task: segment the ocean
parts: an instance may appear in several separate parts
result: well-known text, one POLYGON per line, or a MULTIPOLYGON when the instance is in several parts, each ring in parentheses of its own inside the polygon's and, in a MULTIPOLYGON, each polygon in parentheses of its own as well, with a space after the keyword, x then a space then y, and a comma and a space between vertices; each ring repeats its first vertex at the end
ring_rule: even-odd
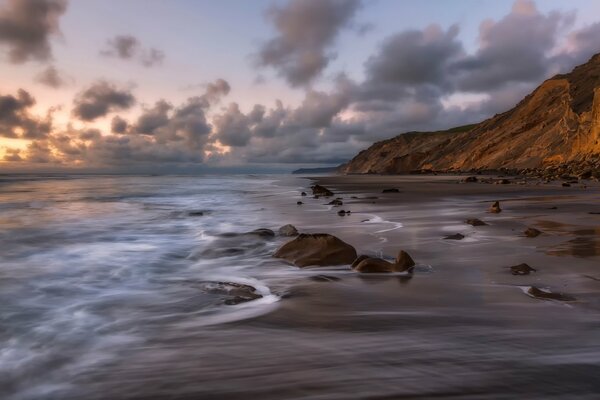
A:
MULTIPOLYGON (((0 398, 10 400, 51 399, 261 399, 532 398, 594 398, 599 393, 600 349, 597 307, 577 307, 529 299, 517 286, 501 281, 511 279, 488 258, 506 259, 515 242, 507 239, 494 244, 488 234, 470 234, 465 243, 471 250, 459 254, 458 244, 431 238, 443 225, 458 229, 447 221, 460 218, 440 208, 433 200, 387 208, 370 201, 352 205, 353 216, 341 218, 326 201, 299 196, 311 183, 302 177, 267 175, 196 176, 21 176, 2 176, 0 186, 0 398), (418 265, 412 282, 400 277, 357 276, 346 267, 301 270, 271 256, 286 239, 277 234, 277 228, 289 222, 304 231, 334 233, 375 255, 392 255, 400 245, 416 251, 418 265), (275 236, 251 233, 262 228, 274 230, 275 236), (491 245, 497 252, 484 250, 491 245)), ((442 204, 465 206, 465 198, 453 197, 442 204)), ((480 208, 480 198, 468 204, 480 208)), ((583 262, 592 269, 595 258, 583 262)))

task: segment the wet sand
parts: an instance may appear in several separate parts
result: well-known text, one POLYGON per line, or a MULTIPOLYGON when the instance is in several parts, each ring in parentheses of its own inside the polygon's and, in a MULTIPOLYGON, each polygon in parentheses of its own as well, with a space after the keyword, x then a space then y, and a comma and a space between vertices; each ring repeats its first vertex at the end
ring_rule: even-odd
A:
MULTIPOLYGON (((100 387, 104 397, 160 399, 438 399, 596 399, 600 390, 600 291, 600 215, 588 213, 600 211, 600 186, 596 183, 584 188, 555 185, 522 185, 457 184, 458 177, 416 177, 337 176, 308 179, 289 178, 280 182, 282 190, 277 196, 265 197, 264 206, 275 211, 280 221, 265 221, 265 225, 293 224, 302 232, 330 232, 356 247, 359 254, 394 257, 401 248, 409 252, 418 264, 412 279, 399 275, 357 275, 347 267, 298 269, 279 265, 293 281, 272 311, 256 318, 202 329, 191 329, 184 345, 180 336, 169 338, 169 332, 160 331, 147 343, 151 353, 138 348, 125 355, 126 363, 112 366, 100 380, 114 382, 114 387, 100 387), (299 196, 315 181, 334 191, 345 203, 339 207, 326 206, 327 200, 299 196), (523 289, 530 285, 566 293, 578 299, 573 302, 544 301, 528 297, 523 289), (538 271, 526 276, 513 276, 507 268, 525 262, 538 271), (529 226, 544 232, 536 238, 526 238, 522 232, 529 226), (498 214, 487 213, 489 205, 499 199, 503 211, 498 214), (489 225, 476 227, 463 223, 467 218, 479 218, 489 225), (464 240, 444 240, 443 236, 462 233, 464 240), (351 216, 337 216, 338 209, 352 210, 351 216), (381 193, 384 188, 399 188, 399 193, 381 193), (331 280, 313 280, 314 275, 327 275, 331 280)), ((88 393, 96 393, 93 373, 80 383, 88 393)), ((267 267, 281 262, 267 259, 267 267)))

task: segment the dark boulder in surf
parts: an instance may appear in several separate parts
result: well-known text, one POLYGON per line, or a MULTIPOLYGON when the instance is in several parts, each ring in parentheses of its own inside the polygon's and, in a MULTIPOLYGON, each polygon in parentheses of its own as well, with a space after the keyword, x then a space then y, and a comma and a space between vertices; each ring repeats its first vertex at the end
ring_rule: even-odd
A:
POLYGON ((364 256, 358 257, 352 265, 352 267, 355 271, 363 273, 381 273, 402 272, 411 271, 415 264, 415 263, 408 253, 404 251, 400 251, 394 263, 379 258, 364 256))
POLYGON ((281 227, 280 227, 278 231, 279 235, 283 236, 287 236, 289 237, 298 235, 298 231, 295 226, 294 226, 290 224, 287 224, 281 227))
POLYGON ((537 299, 547 300, 566 301, 575 301, 576 299, 572 296, 561 293, 550 292, 550 291, 540 289, 534 286, 530 286, 527 292, 528 295, 537 299))
POLYGON ((528 275, 532 272, 536 272, 537 270, 531 267, 527 264, 525 263, 521 263, 521 264, 509 267, 512 274, 515 275, 528 275))
POLYGON ((315 234, 301 234, 297 237, 281 247, 275 252, 274 257, 283 259, 300 267, 317 266, 342 265, 346 264, 350 265, 357 257, 356 251, 353 246, 330 234, 319 233, 315 234))
POLYGON ((329 197, 334 195, 334 193, 325 187, 317 184, 311 187, 314 196, 322 196, 329 197))
POLYGON ((449 235, 445 236, 444 239, 447 240, 461 240, 465 238, 465 236, 459 233, 455 233, 457 234, 449 235))
POLYGON ((466 223, 473 226, 484 226, 488 224, 478 219, 474 218, 475 219, 469 219, 464 222, 466 223))
POLYGON ((272 230, 265 228, 261 228, 245 233, 248 235, 255 235, 264 238, 270 238, 275 236, 275 234, 272 230))

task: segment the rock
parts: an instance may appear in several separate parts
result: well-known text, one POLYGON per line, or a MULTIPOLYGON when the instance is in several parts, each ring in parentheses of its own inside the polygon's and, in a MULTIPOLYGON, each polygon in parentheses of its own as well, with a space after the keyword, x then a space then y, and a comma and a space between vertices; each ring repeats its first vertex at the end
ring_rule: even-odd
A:
POLYGON ((383 188, 382 193, 400 193, 399 189, 395 188, 389 188, 388 189, 384 189, 383 188))
POLYGON ((356 251, 353 246, 332 235, 321 233, 317 234, 301 234, 294 239, 286 243, 275 252, 274 257, 284 259, 300 267, 315 266, 342 265, 346 264, 350 265, 357 257, 356 251))
POLYGON ((570 187, 571 185, 571 184, 567 182, 563 182, 562 185, 564 187, 570 187))
POLYGON ((483 226, 487 225, 486 223, 478 219, 469 219, 464 222, 466 223, 473 226, 483 226))
POLYGON ((297 205, 302 205, 305 204, 301 201, 297 201, 297 205))
POLYGON ((355 259, 351 265, 352 270, 353 269, 362 261, 371 257, 367 256, 368 255, 360 255, 355 259))
POLYGON ((194 217, 203 216, 204 214, 204 212, 200 211, 190 211, 189 213, 188 211, 188 216, 194 217))
POLYGON ((317 184, 311 187, 313 192, 313 195, 318 196, 322 196, 329 197, 334 195, 335 194, 328 189, 323 186, 317 184))
POLYGON ((348 213, 344 210, 341 210, 336 213, 340 216, 344 216, 348 213))
POLYGON ((527 264, 525 263, 521 263, 521 264, 509 267, 512 274, 515 275, 527 275, 531 273, 529 272, 536 272, 537 270, 531 267, 527 264))
POLYGON ((299 233, 295 226, 294 226, 290 224, 283 225, 285 226, 280 227, 278 231, 279 235, 291 237, 292 236, 297 236, 299 233))
POLYGON ((275 237, 275 233, 272 230, 264 228, 260 228, 246 233, 246 234, 251 235, 255 235, 265 238, 275 237))
POLYGON ((496 184, 509 184, 511 183, 510 180, 506 179, 500 179, 493 182, 496 184))
POLYGON ((449 240, 461 240, 465 238, 465 236, 459 233, 455 233, 457 234, 449 235, 445 236, 444 239, 449 240))
POLYGON ((462 178, 462 182, 467 183, 474 183, 478 182, 478 178, 475 176, 470 176, 463 179, 462 178))
POLYGON ((527 294, 535 298, 545 300, 569 301, 575 301, 576 299, 572 296, 560 293, 555 293, 548 291, 540 289, 534 286, 530 286, 528 290, 527 289, 527 294))
POLYGON ((414 261, 408 253, 402 250, 402 252, 401 250, 396 258, 396 265, 402 270, 400 271, 405 271, 415 266, 415 262, 414 261))
POLYGON ((328 205, 339 206, 343 205, 343 201, 339 199, 335 199, 330 202, 326 204, 328 205))
POLYGON ((500 205, 499 201, 497 201, 492 204, 493 205, 489 208, 489 212, 492 213, 499 213, 503 210, 500 207, 500 205))
POLYGON ((356 271, 362 273, 380 273, 403 272, 411 270, 415 264, 411 257, 404 251, 400 251, 394 263, 389 262, 380 258, 361 256, 352 264, 352 268, 356 271))
POLYGON ((307 193, 303 191, 302 193, 301 191, 301 196, 307 196, 307 193))
POLYGON ((331 282, 340 281, 340 278, 334 276, 322 275, 314 275, 316 276, 311 276, 309 279, 316 282, 331 282))
POLYGON ((234 305, 258 299, 264 297, 255 291, 257 290, 253 286, 232 282, 204 282, 202 288, 202 289, 208 293, 230 296, 232 296, 224 301, 226 305, 234 305))
POLYGON ((524 231, 525 236, 532 238, 539 236, 542 232, 537 229, 529 227, 524 231))

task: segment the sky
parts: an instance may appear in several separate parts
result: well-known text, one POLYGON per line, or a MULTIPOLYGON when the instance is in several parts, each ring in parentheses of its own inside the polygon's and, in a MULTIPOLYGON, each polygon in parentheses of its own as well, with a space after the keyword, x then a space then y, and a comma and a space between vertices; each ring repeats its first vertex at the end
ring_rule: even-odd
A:
POLYGON ((425 0, 95 0, 0 0, 0 173, 18 171, 126 171, 179 172, 184 171, 284 169, 340 164, 375 142, 409 131, 431 131, 477 122, 507 110, 547 78, 572 69, 600 51, 600 2, 593 0, 425 0))

